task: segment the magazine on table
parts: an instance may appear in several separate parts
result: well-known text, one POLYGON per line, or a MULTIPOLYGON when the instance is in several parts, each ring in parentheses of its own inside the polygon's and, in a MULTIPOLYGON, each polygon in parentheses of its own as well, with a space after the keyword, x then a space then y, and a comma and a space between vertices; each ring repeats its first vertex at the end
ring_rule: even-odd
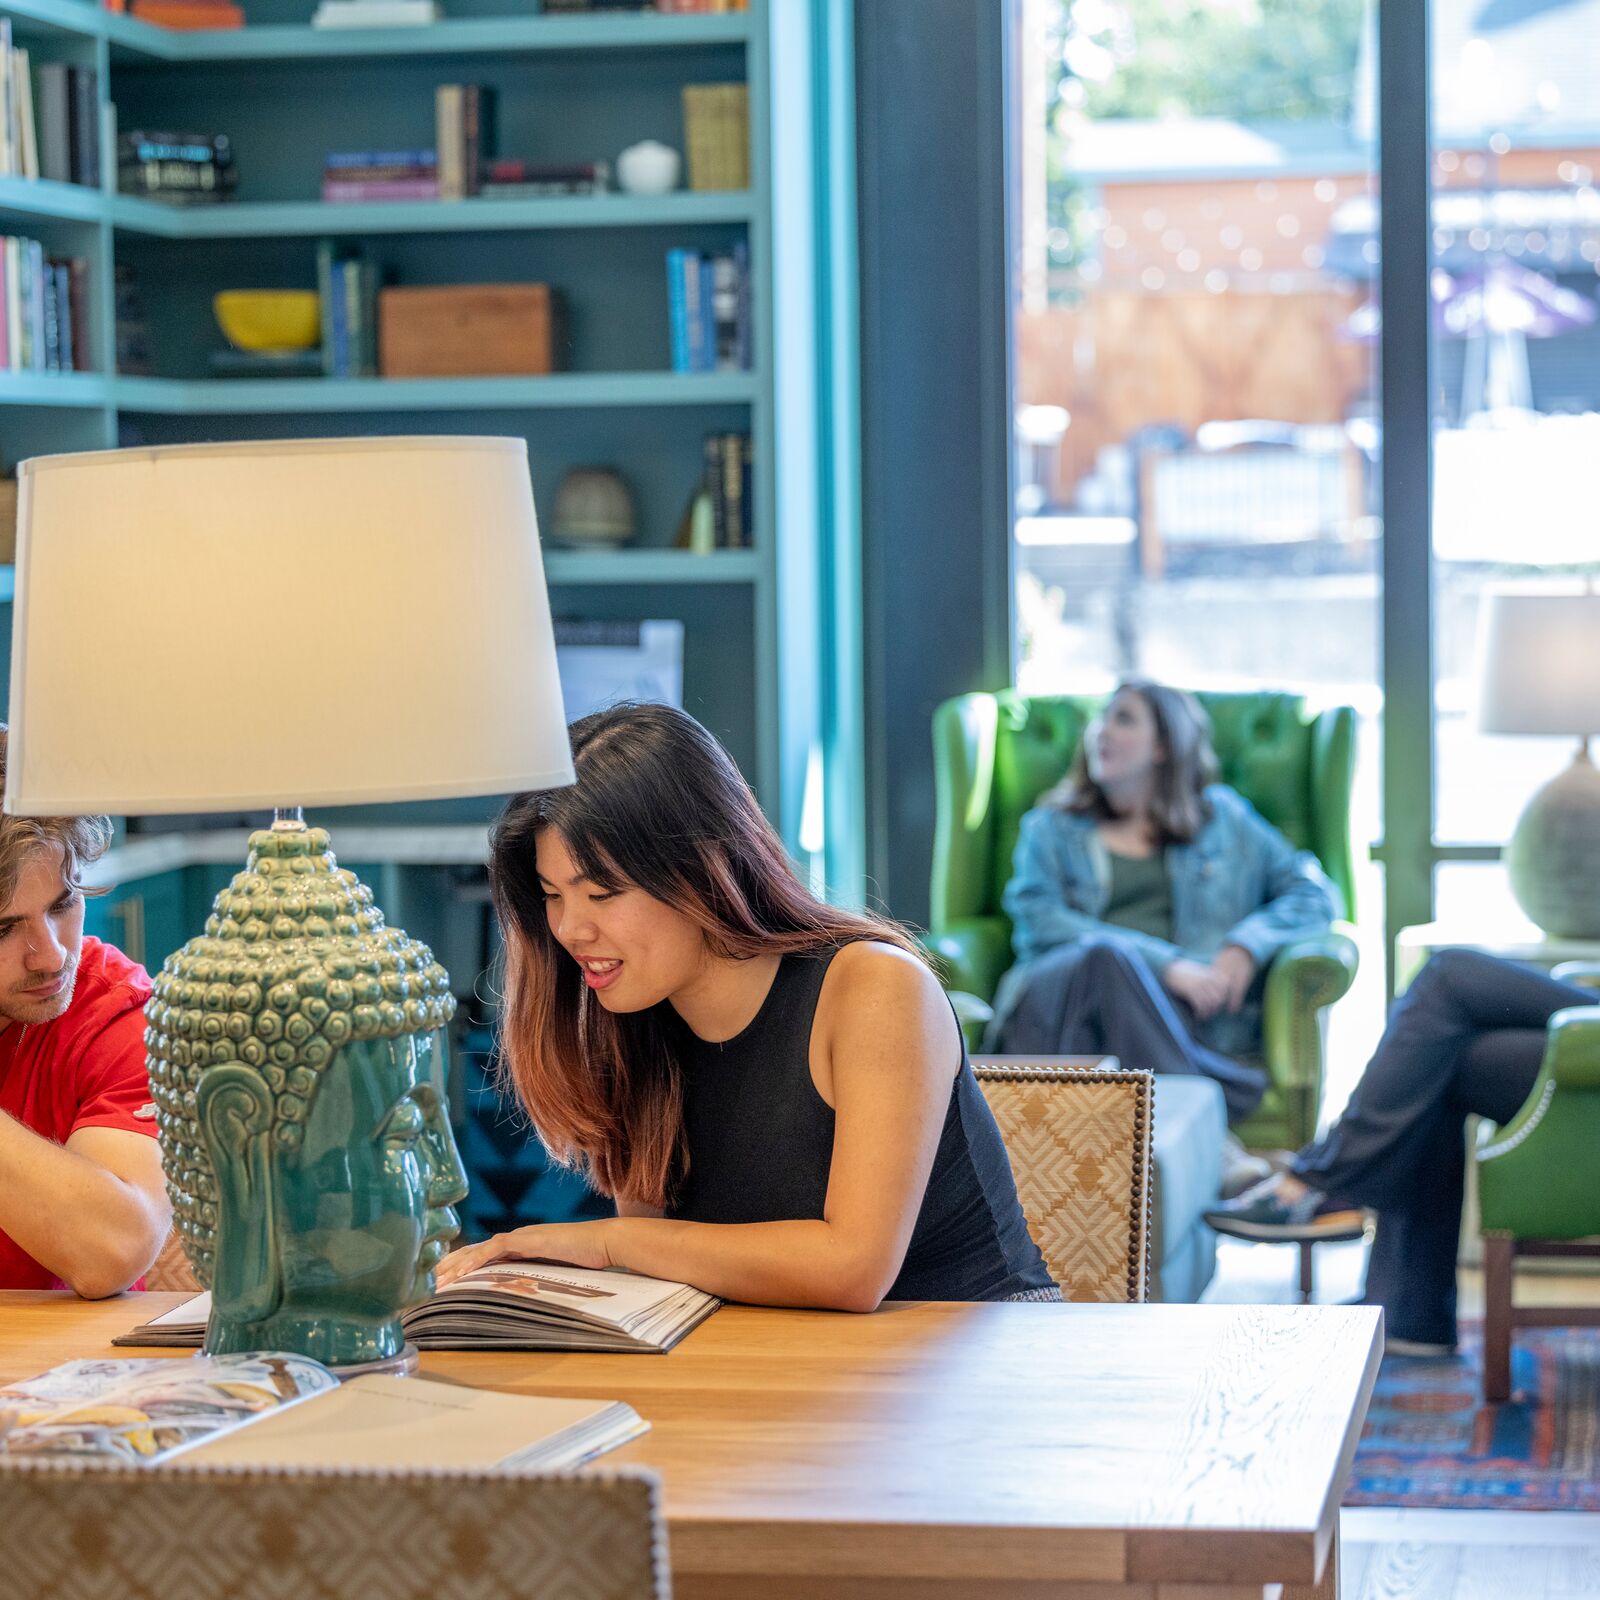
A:
POLYGON ((648 1424, 622 1402, 521 1396, 417 1378, 364 1375, 343 1382, 322 1364, 304 1357, 270 1352, 209 1357, 77 1360, 0 1390, 0 1463, 73 1460, 115 1465, 149 1466, 180 1455, 192 1465, 349 1466, 544 1469, 571 1467, 646 1432, 648 1424))
MULTIPOLYGON (((684 1283, 657 1279, 617 1269, 588 1269, 541 1262, 499 1261, 470 1272, 401 1316, 406 1336, 420 1349, 524 1349, 656 1353, 666 1352, 721 1304, 716 1298, 684 1283)), ((202 1294, 112 1340, 118 1346, 187 1347, 201 1344, 210 1312, 210 1296, 202 1294)))

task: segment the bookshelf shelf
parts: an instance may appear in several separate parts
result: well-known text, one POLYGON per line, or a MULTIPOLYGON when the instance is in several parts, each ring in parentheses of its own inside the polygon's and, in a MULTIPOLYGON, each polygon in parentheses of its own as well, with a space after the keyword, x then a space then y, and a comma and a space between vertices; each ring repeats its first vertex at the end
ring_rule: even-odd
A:
POLYGON ((0 371, 0 407, 43 406, 67 408, 103 408, 110 403, 110 381, 101 373, 0 371))
POLYGON ((63 220, 97 223, 106 216, 108 197, 100 190, 82 185, 62 183, 49 180, 0 177, 0 217, 63 220))
MULTIPOLYGON (((686 191, 660 196, 602 195, 524 199, 337 204, 327 203, 233 203, 184 208, 119 195, 106 202, 93 191, 82 191, 99 206, 87 214, 97 216, 108 210, 113 225, 124 231, 171 239, 203 239, 344 236, 687 226, 749 222, 755 206, 746 192, 701 193, 686 191)), ((0 210, 7 208, 10 188, 31 189, 39 186, 6 179, 0 182, 0 210)), ((64 210, 38 213, 50 215, 77 215, 64 210)), ((48 185, 54 191, 72 186, 48 185)))
MULTIPOLYGON (((159 29, 127 17, 105 14, 97 27, 79 31, 102 32, 119 55, 162 62, 287 62, 348 57, 456 56, 609 50, 630 51, 745 44, 750 37, 750 13, 717 14, 598 14, 443 20, 427 26, 387 29, 317 29, 306 26, 255 26, 232 30, 177 32, 159 29)), ((83 8, 69 0, 28 0, 29 6, 74 14, 83 8)))
MULTIPOLYGON (((561 373, 539 377, 404 379, 349 379, 179 380, 120 376, 111 382, 111 398, 124 412, 185 415, 462 410, 499 410, 745 404, 755 399, 755 377, 749 373, 691 374, 653 373, 561 373)), ((41 375, 39 381, 70 381, 41 375)))
POLYGON ((86 0, 13 0, 7 0, 3 13, 11 18, 15 37, 19 43, 27 44, 42 37, 58 39, 69 37, 92 39, 103 36, 102 20, 107 14, 86 0))
POLYGON ((546 576, 551 585, 730 584, 755 582, 760 570, 757 554, 751 550, 727 550, 698 555, 675 549, 627 549, 611 551, 588 551, 547 548, 544 558, 546 576))

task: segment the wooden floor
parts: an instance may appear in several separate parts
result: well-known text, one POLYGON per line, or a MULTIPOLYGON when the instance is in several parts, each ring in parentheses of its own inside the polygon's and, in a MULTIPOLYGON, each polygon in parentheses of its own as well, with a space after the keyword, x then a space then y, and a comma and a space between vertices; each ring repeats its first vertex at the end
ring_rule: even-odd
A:
MULTIPOLYGON (((1600 1600, 1600 1516, 1565 1513, 1490 1512, 1353 1508, 1342 1512, 1341 1600, 1600 1600)), ((1219 1240, 1218 1272, 1204 1299, 1224 1303, 1290 1302, 1296 1298, 1296 1251, 1285 1247, 1253 1245, 1219 1240)), ((1325 1303, 1354 1298, 1359 1293, 1364 1269, 1364 1244, 1319 1246, 1316 1263, 1316 1299, 1325 1303)), ((1518 1277, 1518 1303, 1600 1304, 1600 1275, 1529 1273, 1518 1277)), ((1462 1269, 1459 1296, 1462 1316, 1482 1315, 1482 1279, 1476 1270, 1462 1269)))
POLYGON ((1600 1600, 1600 1517, 1559 1513, 1419 1511, 1359 1508, 1342 1513, 1343 1562, 1340 1600, 1600 1600))

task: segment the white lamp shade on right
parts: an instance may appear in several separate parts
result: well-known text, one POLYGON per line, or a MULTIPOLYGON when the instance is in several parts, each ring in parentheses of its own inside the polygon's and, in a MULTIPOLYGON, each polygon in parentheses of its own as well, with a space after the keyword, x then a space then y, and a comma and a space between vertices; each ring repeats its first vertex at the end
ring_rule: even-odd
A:
POLYGON ((1569 592, 1498 590, 1485 593, 1480 611, 1478 725, 1485 733, 1582 737, 1600 734, 1600 592, 1569 592))

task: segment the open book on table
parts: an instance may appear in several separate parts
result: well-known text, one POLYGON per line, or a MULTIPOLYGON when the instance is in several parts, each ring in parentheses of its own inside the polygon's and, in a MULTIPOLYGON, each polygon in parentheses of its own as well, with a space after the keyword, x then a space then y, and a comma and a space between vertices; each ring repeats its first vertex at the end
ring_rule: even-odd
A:
MULTIPOLYGON (((656 1279, 616 1269, 597 1270, 525 1261, 500 1261, 469 1273, 402 1315, 407 1337, 421 1349, 535 1349, 663 1353, 720 1305, 715 1297, 682 1283, 656 1279)), ((118 1346, 177 1347, 200 1345, 210 1313, 210 1295, 200 1295, 113 1340, 118 1346)))
POLYGON ((0 1390, 0 1462, 74 1459, 126 1465, 154 1464, 181 1454, 188 1465, 215 1465, 568 1468, 637 1436, 649 1426, 621 1402, 527 1397, 414 1378, 365 1375, 341 1383, 325 1366, 303 1357, 272 1352, 210 1357, 74 1361, 0 1390))

